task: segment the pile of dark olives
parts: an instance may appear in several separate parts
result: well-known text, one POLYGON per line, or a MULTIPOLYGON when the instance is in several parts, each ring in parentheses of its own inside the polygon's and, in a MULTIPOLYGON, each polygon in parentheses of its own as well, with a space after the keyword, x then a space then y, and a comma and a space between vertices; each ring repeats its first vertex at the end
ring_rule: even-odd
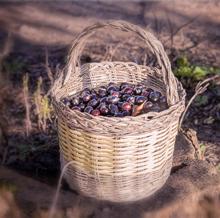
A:
POLYGON ((166 97, 158 91, 148 88, 143 85, 136 85, 128 83, 115 84, 111 82, 106 86, 102 86, 96 89, 84 89, 79 95, 72 97, 63 98, 61 101, 72 110, 76 110, 96 116, 112 116, 116 117, 135 116, 152 111, 159 112, 168 108, 166 97))

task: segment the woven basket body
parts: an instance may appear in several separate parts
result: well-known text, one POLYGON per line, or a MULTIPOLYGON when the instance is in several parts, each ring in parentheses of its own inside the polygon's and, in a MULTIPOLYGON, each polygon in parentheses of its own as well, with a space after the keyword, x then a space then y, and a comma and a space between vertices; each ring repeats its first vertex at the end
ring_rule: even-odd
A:
POLYGON ((122 21, 118 22, 114 21, 95 25, 81 34, 74 43, 69 60, 68 71, 65 77, 61 76, 57 80, 52 91, 54 107, 58 116, 58 129, 60 150, 61 170, 70 161, 73 163, 66 169, 65 178, 72 189, 76 189, 84 195, 104 200, 116 202, 135 201, 147 197, 163 186, 167 179, 171 170, 175 139, 178 131, 179 119, 184 109, 185 101, 185 92, 180 83, 176 80, 171 71, 169 63, 167 65, 167 55, 163 63, 164 54, 160 56, 164 50, 156 39, 151 34, 144 32, 148 41, 153 37, 156 45, 154 49, 160 47, 155 53, 162 68, 159 69, 135 64, 128 62, 106 62, 86 64, 75 68, 76 60, 79 55, 77 52, 82 46, 78 41, 84 37, 91 34, 94 29, 107 26, 112 26, 126 31, 138 28, 138 31, 144 31, 138 27, 122 21), (102 85, 106 85, 110 82, 120 83, 127 82, 135 84, 142 84, 155 89, 167 96, 169 108, 159 113, 152 112, 134 117, 130 116, 122 118, 114 117, 94 117, 88 114, 77 111, 70 110, 60 102, 60 99, 69 95, 76 95, 85 88, 95 88, 102 85))

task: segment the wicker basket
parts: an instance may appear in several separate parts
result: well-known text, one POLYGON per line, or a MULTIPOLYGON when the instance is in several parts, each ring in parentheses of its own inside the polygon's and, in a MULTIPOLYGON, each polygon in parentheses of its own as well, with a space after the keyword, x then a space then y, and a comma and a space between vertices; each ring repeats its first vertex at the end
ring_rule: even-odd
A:
POLYGON ((52 90, 53 102, 58 118, 58 127, 60 151, 61 169, 70 161, 73 163, 66 169, 65 177, 70 187, 77 190, 84 195, 99 199, 117 202, 135 201, 147 197, 163 186, 169 176, 171 168, 175 141, 178 130, 179 120, 185 106, 185 92, 181 85, 176 79, 172 73, 170 63, 162 45, 152 34, 135 25, 122 21, 109 21, 96 24, 85 29, 76 39, 73 43, 68 60, 68 63, 63 73, 56 81, 52 90), (128 116, 123 118, 115 117, 95 117, 89 114, 71 110, 60 102, 61 97, 76 94, 86 87, 91 88, 107 84, 110 82, 117 82, 115 83, 127 82, 135 84, 140 83, 162 92, 167 97, 169 108, 161 112, 151 112, 134 117, 128 116), (145 42, 152 53, 156 56, 159 68, 140 65, 130 62, 106 62, 86 64, 79 66, 79 57, 87 38, 98 29, 105 27, 112 27, 124 31, 129 31, 134 33, 145 42))

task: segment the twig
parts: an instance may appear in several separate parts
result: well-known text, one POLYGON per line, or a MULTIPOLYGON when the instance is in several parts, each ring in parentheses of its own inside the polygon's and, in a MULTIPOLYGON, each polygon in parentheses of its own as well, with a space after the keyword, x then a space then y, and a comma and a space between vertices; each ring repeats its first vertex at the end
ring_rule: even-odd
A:
POLYGON ((185 52, 192 49, 193 48, 197 47, 198 45, 205 41, 206 40, 202 40, 198 41, 193 41, 193 45, 187 47, 183 49, 180 49, 181 52, 185 52))
POLYGON ((173 33, 173 37, 174 36, 182 29, 194 22, 199 16, 199 15, 195 17, 194 17, 187 22, 178 27, 173 33))
POLYGON ((48 77, 51 83, 52 86, 54 82, 54 80, 53 75, 51 70, 49 66, 49 62, 48 59, 49 61, 48 54, 48 50, 46 46, 45 51, 45 66, 47 74, 48 77))
POLYGON ((29 98, 29 93, 28 86, 29 78, 27 73, 23 78, 23 91, 24 101, 26 112, 26 118, 25 122, 26 130, 26 136, 28 137, 30 132, 32 129, 32 125, 30 117, 30 113, 29 98))
POLYGON ((185 119, 186 112, 187 112, 189 107, 195 98, 199 95, 206 91, 208 86, 209 86, 210 82, 216 80, 220 79, 220 76, 218 75, 214 75, 216 76, 213 76, 203 81, 198 83, 195 89, 195 93, 190 100, 187 105, 180 119, 179 125, 179 129, 181 127, 184 117, 185 119))
POLYGON ((154 21, 155 25, 155 29, 157 36, 158 37, 159 37, 160 29, 160 27, 157 16, 155 12, 153 12, 154 21))
MULTIPOLYGON (((174 38, 180 30, 181 30, 195 21, 199 16, 194 17, 185 23, 180 26, 175 30, 174 31, 173 24, 170 20, 169 15, 168 17, 168 13, 166 13, 167 17, 168 24, 170 31, 170 39, 171 45, 170 45, 172 49, 174 42, 174 38)), ((165 41, 165 42, 166 43, 168 40, 165 41)))
POLYGON ((143 60, 143 65, 146 66, 147 64, 147 54, 145 52, 143 60))
MULTIPOLYGON (((173 29, 173 25, 171 21, 170 20, 168 13, 166 13, 168 24, 168 25, 170 32, 170 43, 171 45, 170 46, 172 49, 173 45, 173 41, 174 33, 173 35, 174 30, 173 29)), ((167 41, 169 40, 165 41, 165 44, 167 41)))
POLYGON ((145 15, 146 8, 147 6, 146 2, 142 1, 139 3, 140 7, 140 11, 139 16, 141 23, 142 21, 143 26, 146 26, 145 15))
POLYGON ((118 48, 119 49, 121 47, 122 47, 127 43, 129 44, 131 41, 131 39, 130 39, 126 40, 127 41, 117 43, 115 47, 113 49, 113 46, 111 45, 107 47, 106 52, 103 58, 103 60, 108 61, 112 61, 112 59, 118 48))

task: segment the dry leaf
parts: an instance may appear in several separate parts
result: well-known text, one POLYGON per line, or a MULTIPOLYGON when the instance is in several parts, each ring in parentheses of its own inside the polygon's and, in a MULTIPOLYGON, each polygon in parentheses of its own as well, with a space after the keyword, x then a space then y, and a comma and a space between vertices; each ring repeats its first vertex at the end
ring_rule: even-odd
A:
POLYGON ((132 116, 136 116, 140 114, 142 111, 144 107, 144 105, 146 101, 145 101, 140 105, 136 105, 133 107, 132 116))

